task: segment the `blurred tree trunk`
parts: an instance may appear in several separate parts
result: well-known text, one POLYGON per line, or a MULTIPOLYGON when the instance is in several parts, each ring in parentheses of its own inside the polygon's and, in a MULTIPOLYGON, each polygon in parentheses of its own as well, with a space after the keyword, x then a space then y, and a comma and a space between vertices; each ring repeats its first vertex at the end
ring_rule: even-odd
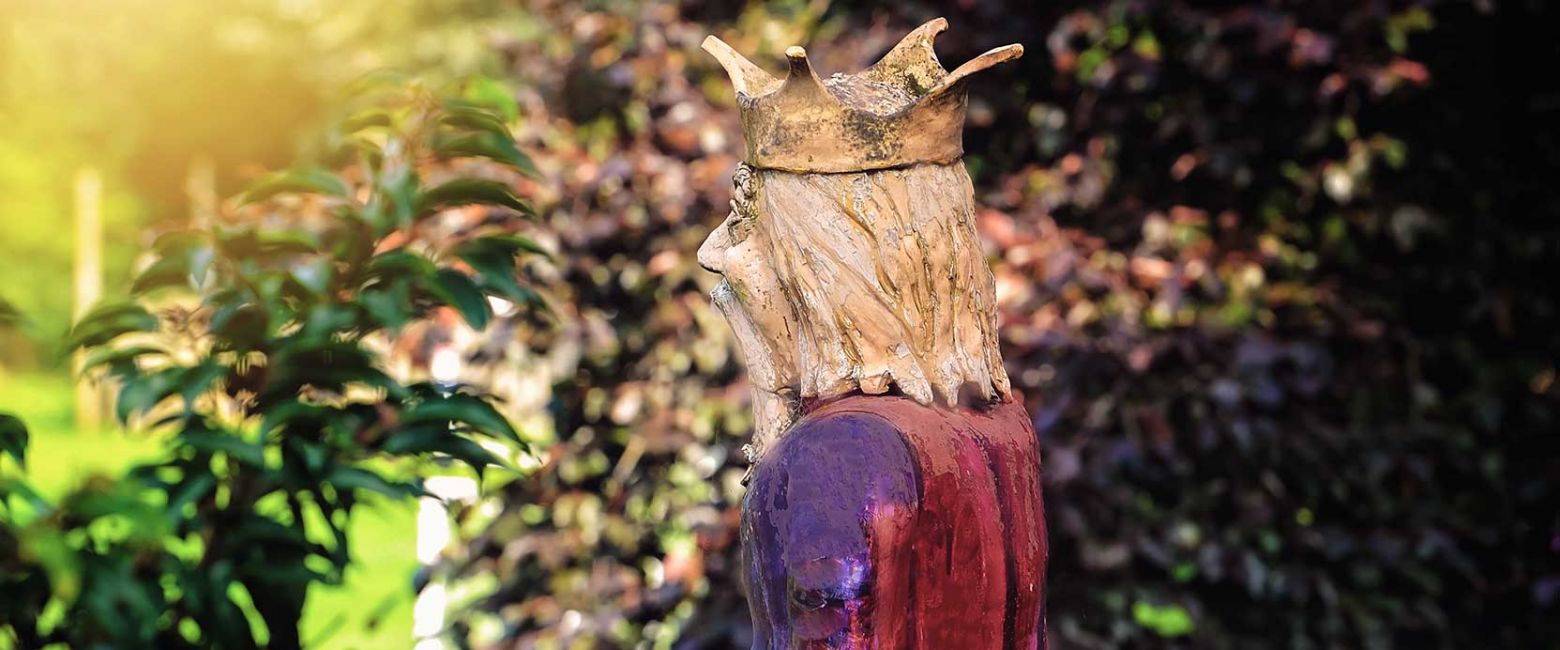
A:
POLYGON ((212 156, 201 154, 195 156, 190 160, 185 185, 185 191, 189 206, 190 227, 195 230, 204 230, 212 225, 217 213, 219 201, 216 182, 216 171, 212 156))
MULTIPOLYGON (((81 319, 102 296, 102 181, 100 173, 92 167, 83 167, 77 171, 74 182, 75 242, 74 271, 73 322, 81 319)), ((95 430, 101 427, 106 398, 101 385, 79 377, 76 386, 75 413, 76 426, 81 430, 95 430)), ((78 351, 73 355, 72 372, 79 375, 84 359, 85 351, 78 351)))

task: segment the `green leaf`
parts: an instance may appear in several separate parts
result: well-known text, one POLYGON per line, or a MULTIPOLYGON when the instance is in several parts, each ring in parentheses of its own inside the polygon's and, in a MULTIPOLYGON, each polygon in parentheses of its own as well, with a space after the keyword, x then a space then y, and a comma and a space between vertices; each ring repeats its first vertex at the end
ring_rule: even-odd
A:
POLYGON ((409 282, 402 280, 388 283, 388 288, 381 290, 364 290, 358 298, 366 313, 382 326, 393 333, 397 333, 413 317, 409 282))
POLYGON ((9 414, 0 413, 0 454, 10 455, 16 462, 18 466, 26 469, 26 453, 29 442, 29 433, 23 421, 16 417, 9 414))
POLYGON ((263 306, 241 302, 238 294, 234 293, 228 297, 234 301, 222 303, 214 310, 210 320, 210 331, 216 340, 215 348, 242 351, 255 350, 266 344, 270 329, 270 314, 263 306))
POLYGON ((87 520, 118 515, 123 515, 133 523, 159 527, 161 523, 159 515, 161 511, 148 501, 142 485, 133 481, 113 480, 90 481, 65 497, 61 503, 60 510, 71 513, 87 520))
POLYGON ((21 312, 10 303, 2 298, 0 298, 0 328, 17 326, 24 322, 25 318, 21 312))
POLYGON ((450 181, 422 192, 416 199, 416 214, 420 216, 431 214, 439 210, 471 204, 493 205, 511 208, 532 218, 536 216, 534 210, 524 201, 514 194, 510 187, 503 183, 482 179, 464 178, 450 181))
POLYGON ((148 412, 172 396, 179 395, 185 400, 187 414, 193 410, 195 401, 199 396, 212 389, 214 383, 229 372, 226 367, 209 358, 192 367, 170 367, 151 372, 138 373, 130 372, 120 373, 121 385, 116 406, 116 414, 121 423, 127 423, 131 416, 148 412))
POLYGON ((406 72, 388 68, 382 68, 373 70, 347 82, 343 89, 348 95, 366 100, 371 99, 378 101, 382 95, 399 96, 405 94, 408 88, 417 81, 406 72))
POLYGON ((442 453, 468 464, 480 475, 482 468, 488 465, 506 466, 500 459, 473 441, 437 424, 424 423, 403 427, 387 437, 383 450, 386 454, 397 455, 420 453, 442 453))
POLYGON ((216 477, 207 471, 202 472, 187 476, 177 484, 171 487, 164 510, 171 523, 184 518, 182 512, 185 506, 200 501, 216 487, 216 477))
POLYGON ((260 444, 245 440, 233 434, 217 431, 197 429, 182 432, 174 440, 174 444, 181 445, 209 454, 222 453, 243 464, 259 469, 264 469, 264 449, 260 444))
POLYGON ((532 177, 537 177, 539 173, 532 159, 517 148, 513 141, 504 136, 500 136, 489 133, 464 135, 442 139, 434 144, 433 149, 441 158, 472 157, 483 157, 503 164, 532 177))
POLYGON ((503 437, 517 443, 522 441, 512 425, 491 403, 478 397, 461 393, 456 393, 446 397, 434 398, 421 402, 404 414, 404 421, 409 424, 428 422, 455 422, 467 424, 476 430, 486 433, 503 437))
POLYGON ((476 271, 478 283, 483 289, 512 300, 518 300, 523 291, 516 276, 516 268, 512 258, 502 256, 462 255, 461 257, 476 271))
POLYGON ((175 231, 160 235, 151 246, 157 257, 153 264, 136 277, 132 285, 132 294, 139 294, 167 287, 192 288, 205 280, 210 267, 214 252, 204 234, 191 231, 175 231))
POLYGON ((376 473, 364 469, 343 466, 337 467, 328 474, 325 481, 334 485, 339 489, 366 489, 393 498, 402 498, 410 496, 422 496, 426 494, 420 482, 401 482, 391 481, 376 473))
POLYGON ((217 380, 227 376, 229 369, 225 366, 208 357, 195 366, 188 368, 179 379, 180 387, 180 394, 185 400, 187 409, 193 411, 194 407, 194 401, 200 396, 211 390, 217 380))
POLYGON ((456 248, 457 254, 463 254, 467 251, 482 251, 513 256, 523 253, 528 253, 540 255, 550 260, 554 259, 553 254, 532 239, 516 235, 503 234, 479 237, 461 242, 456 248))
POLYGON ((340 138, 334 143, 335 147, 331 152, 330 162, 345 166, 356 160, 362 160, 364 165, 373 170, 377 171, 383 164, 384 152, 379 142, 373 138, 359 133, 353 133, 340 138))
POLYGON ((333 172, 318 168, 297 168, 274 173, 261 178, 251 185, 242 198, 242 204, 249 204, 287 193, 321 194, 344 198, 349 198, 350 190, 347 184, 333 172))
POLYGON ((377 188, 366 214, 368 220, 382 230, 392 227, 404 227, 412 223, 418 215, 417 211, 418 193, 421 187, 420 175, 410 167, 393 167, 380 175, 376 183, 377 188))
POLYGON ((286 426, 296 422, 304 422, 320 424, 335 410, 330 407, 298 401, 296 398, 281 402, 267 409, 263 418, 260 433, 268 434, 280 427, 286 426))
POLYGON ((322 443, 298 437, 284 438, 282 460, 285 473, 294 481, 312 482, 318 479, 322 471, 331 461, 333 455, 331 450, 322 443))
POLYGON ((268 259, 294 256, 295 255, 318 253, 320 246, 319 237, 313 233, 305 231, 276 231, 266 230, 255 232, 256 254, 268 259))
POLYGON ((438 270, 434 277, 424 284, 425 288, 444 303, 458 310, 473 329, 480 330, 485 328, 492 316, 491 308, 485 295, 470 277, 456 270, 447 268, 438 270))
POLYGON ((153 627, 139 622, 156 620, 163 610, 162 587, 155 583, 138 579, 131 553, 98 555, 83 554, 81 598, 72 607, 72 624, 95 628, 96 634, 88 638, 100 638, 103 642, 90 644, 102 647, 154 647, 156 631, 153 627))
POLYGON ((322 338, 329 337, 342 332, 350 331, 359 326, 357 311, 347 306, 328 304, 310 309, 306 314, 302 315, 303 325, 299 335, 306 338, 322 338))
POLYGON ((441 451, 469 465, 479 477, 486 466, 507 467, 503 461, 474 441, 464 437, 451 435, 450 439, 445 442, 441 451))
POLYGON ((522 289, 518 283, 516 269, 516 256, 522 252, 541 254, 551 259, 550 254, 533 241, 522 237, 512 236, 490 236, 468 240, 455 246, 452 252, 476 270, 485 288, 517 300, 533 298, 535 293, 522 289))
POLYGON ((512 91, 503 81, 485 76, 481 76, 469 79, 462 96, 473 105, 490 107, 497 111, 507 120, 515 120, 519 114, 519 106, 512 91))
POLYGON ((18 496, 24 501, 40 516, 47 516, 54 511, 53 505, 26 482, 15 478, 0 477, 0 509, 6 508, 6 500, 12 495, 18 496))
POLYGON ((1190 615, 1185 609, 1177 605, 1157 606, 1146 602, 1140 601, 1133 604, 1132 612, 1133 620, 1140 625, 1153 631, 1161 637, 1174 637, 1187 635, 1195 631, 1195 624, 1190 615))
POLYGON ((252 637, 250 624, 244 611, 232 599, 234 581, 232 577, 231 560, 222 560, 220 570, 212 570, 204 574, 208 581, 208 590, 205 595, 210 619, 202 628, 209 636, 211 641, 210 645, 220 648, 253 648, 258 646, 252 637))
POLYGON ((341 127, 342 133, 352 133, 366 129, 378 127, 383 128, 392 126, 395 121, 390 111, 382 108, 370 108, 355 113, 343 120, 341 127))
POLYGON ((330 286, 333 275, 333 268, 330 260, 323 256, 314 256, 309 258, 295 262, 289 270, 291 277, 301 286, 311 293, 317 296, 326 294, 330 286))
POLYGON ((263 515, 253 514, 245 517, 233 530, 233 541, 249 545, 264 547, 267 555, 280 556, 302 557, 318 548, 307 536, 301 528, 288 526, 263 515))
POLYGON ((376 359, 355 341, 321 337, 299 338, 293 337, 279 341, 268 362, 266 381, 256 400, 262 407, 294 399, 300 390, 307 386, 341 393, 350 385, 356 385, 383 389, 393 396, 404 392, 404 388, 375 366, 376 359))
POLYGON ((158 260, 136 277, 132 283, 130 291, 134 295, 138 295, 164 288, 191 288, 191 275, 188 263, 184 260, 176 258, 163 258, 158 260))
POLYGON ((120 336, 131 333, 156 331, 158 324, 158 319, 141 306, 133 303, 110 303, 97 306, 73 326, 66 339, 66 349, 71 350, 83 347, 95 347, 106 343, 120 336))
POLYGON ((337 491, 326 491, 320 483, 308 491, 320 516, 319 518, 329 530, 334 540, 334 548, 326 555, 332 563, 339 579, 339 572, 345 569, 350 560, 350 547, 347 527, 337 525, 338 520, 336 513, 340 512, 344 515, 350 515, 353 501, 350 495, 337 491))
POLYGON ((305 566, 303 554, 294 553, 278 558, 273 552, 266 563, 252 562, 246 573, 245 588, 251 598, 251 602, 270 635, 267 648, 301 648, 300 625, 310 582, 328 582, 328 577, 317 574, 305 566))
POLYGON ((205 244, 205 234, 199 231, 191 230, 176 230, 159 234, 151 246, 159 257, 172 257, 186 255, 205 244))
POLYGON ((488 236, 465 241, 455 247, 452 251, 476 271, 479 284, 483 289, 521 304, 535 306, 546 306, 533 291, 520 285, 517 278, 515 256, 521 252, 539 253, 550 258, 549 254, 532 240, 516 236, 488 236))
POLYGON ((447 103, 440 121, 445 124, 470 130, 493 135, 503 139, 512 141, 512 135, 502 117, 482 107, 463 103, 447 103))
POLYGON ((127 423, 132 415, 149 411, 164 400, 179 392, 186 369, 182 367, 172 367, 131 377, 125 378, 121 386, 116 404, 116 414, 121 423, 127 423))
POLYGON ((409 277, 416 280, 423 280, 434 276, 438 268, 427 257, 402 249, 396 249, 375 256, 368 264, 368 271, 371 276, 378 277, 409 277))
POLYGON ((86 355, 82 363, 81 374, 84 375, 101 366, 108 366, 112 375, 121 376, 138 372, 136 361, 141 357, 154 354, 166 354, 165 350, 158 346, 146 345, 119 347, 106 346, 94 349, 86 355))
POLYGON ((438 446, 444 439, 456 435, 446 426, 435 423, 408 425, 403 423, 386 437, 382 449, 386 454, 397 455, 436 451, 438 446))

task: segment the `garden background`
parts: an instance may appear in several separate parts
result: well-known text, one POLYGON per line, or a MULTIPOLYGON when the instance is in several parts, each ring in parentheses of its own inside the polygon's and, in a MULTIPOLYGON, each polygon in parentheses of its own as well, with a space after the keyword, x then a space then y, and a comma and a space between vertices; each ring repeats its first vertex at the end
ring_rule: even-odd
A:
MULTIPOLYGON (((965 144, 1000 298, 1005 359, 1042 436, 1051 558, 1048 619, 1054 648, 1537 648, 1560 633, 1560 446, 1557 442, 1556 202, 1547 180, 1511 173, 1504 160, 1524 153, 1551 170, 1560 158, 1551 129, 1512 135, 1506 115, 1552 123, 1560 106, 1553 73, 1524 78, 1524 96, 1502 87, 1494 1, 1176 2, 1153 0, 743 3, 438 0, 390 5, 362 0, 8 1, 0 12, 0 295, 28 315, 26 326, 0 335, 0 412, 18 413, 34 429, 29 476, 47 494, 160 454, 159 431, 77 428, 63 338, 71 320, 72 180, 85 168, 104 178, 106 295, 123 295, 159 232, 242 217, 230 199, 261 174, 303 158, 364 76, 394 69, 405 83, 449 87, 500 112, 536 171, 510 177, 468 160, 462 172, 506 181, 539 215, 506 225, 552 253, 520 269, 551 312, 501 317, 480 334, 441 314, 404 332, 383 361, 414 377, 433 373, 431 351, 458 353, 460 378, 498 394, 531 450, 517 468, 484 476, 484 500, 457 509, 457 541, 431 569, 413 557, 413 502, 384 500, 353 521, 355 564, 344 585, 310 593, 303 638, 318 647, 409 648, 414 585, 449 584, 451 641, 524 648, 747 647, 749 630, 734 564, 742 439, 750 425, 743 374, 693 252, 724 211, 741 145, 729 81, 697 45, 712 32, 772 70, 786 45, 804 44, 824 73, 862 69, 912 27, 940 14, 952 23, 937 45, 949 65, 1010 41, 1025 44, 1027 56, 974 82, 965 144)), ((495 211, 456 209, 422 235, 457 239, 495 211)), ((1536 38, 1523 61, 1558 61, 1554 39, 1536 38)), ((1522 23, 1541 3, 1506 3, 1500 10, 1522 23)))

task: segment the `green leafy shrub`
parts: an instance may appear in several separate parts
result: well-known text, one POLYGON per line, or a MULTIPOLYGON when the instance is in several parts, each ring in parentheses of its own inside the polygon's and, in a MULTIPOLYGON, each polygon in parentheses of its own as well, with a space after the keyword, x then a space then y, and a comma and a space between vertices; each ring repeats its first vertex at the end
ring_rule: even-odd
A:
MULTIPOLYGON (((13 478, 0 481, 0 636, 21 647, 300 648, 298 624, 311 586, 339 583, 349 563, 348 520, 368 493, 398 499, 423 495, 416 459, 452 458, 481 475, 488 466, 506 466, 523 442, 489 399, 465 386, 399 382, 386 373, 370 342, 440 308, 452 308, 479 330, 492 318, 489 296, 536 308, 535 296, 515 278, 517 257, 539 250, 531 241, 504 234, 480 234, 445 250, 425 249, 409 234, 441 210, 473 205, 530 213, 505 180, 461 176, 451 171, 451 162, 480 156, 518 174, 531 164, 515 147, 502 116, 483 106, 383 83, 367 85, 362 102, 370 104, 331 132, 320 163, 262 177, 243 196, 232 217, 206 231, 170 233, 159 238, 129 300, 99 305, 72 328, 67 347, 86 350, 86 372, 112 379, 117 389, 116 414, 122 422, 167 433, 167 458, 136 467, 124 477, 95 479, 51 505, 13 478)), ((27 432, 19 421, 0 416, 0 451, 23 464, 27 432)), ((0 304, 0 320, 14 317, 0 304)))

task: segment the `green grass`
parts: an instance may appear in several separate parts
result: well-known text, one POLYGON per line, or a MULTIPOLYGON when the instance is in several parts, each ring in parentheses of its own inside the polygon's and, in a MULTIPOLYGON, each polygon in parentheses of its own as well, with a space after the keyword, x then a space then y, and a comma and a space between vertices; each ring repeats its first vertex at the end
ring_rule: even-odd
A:
MULTIPOLYGON (((305 610, 303 637, 314 648, 357 650, 411 648, 412 605, 411 578, 418 565, 415 558, 415 502, 369 502, 354 510, 351 538, 354 565, 349 569, 345 584, 334 588, 315 588, 310 594, 305 610)), ((47 497, 57 497, 93 475, 117 475, 132 464, 157 458, 164 446, 155 435, 121 431, 116 427, 98 431, 79 431, 74 423, 74 389, 68 377, 60 374, 0 375, 0 411, 20 416, 29 426, 32 438, 28 456, 28 480, 47 497)))

